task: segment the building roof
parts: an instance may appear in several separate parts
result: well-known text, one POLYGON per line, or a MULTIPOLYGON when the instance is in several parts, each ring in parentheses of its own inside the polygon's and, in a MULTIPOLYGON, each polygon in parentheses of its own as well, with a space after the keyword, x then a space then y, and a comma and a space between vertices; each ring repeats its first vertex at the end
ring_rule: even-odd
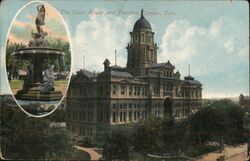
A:
POLYGON ((151 30, 151 26, 149 22, 144 18, 143 13, 143 8, 141 11, 141 15, 140 19, 138 19, 134 25, 133 30, 134 31, 138 31, 142 29, 147 29, 151 30))
POLYGON ((114 68, 122 69, 122 67, 117 65, 113 65, 109 67, 114 68))
POLYGON ((133 77, 130 73, 126 72, 116 71, 111 71, 111 76, 116 76, 129 78, 133 77))
POLYGON ((250 96, 244 96, 244 100, 250 100, 250 96))
POLYGON ((190 84, 201 85, 201 83, 193 78, 191 75, 189 75, 185 77, 184 78, 183 82, 186 84, 190 84))
POLYGON ((167 66, 172 68, 176 68, 169 62, 171 61, 166 61, 168 62, 162 63, 153 64, 152 63, 151 68, 157 68, 167 66))
POLYGON ((72 74, 71 78, 71 82, 72 81, 77 77, 81 75, 85 75, 86 77, 91 78, 95 77, 99 74, 97 72, 97 74, 84 69, 80 69, 80 70, 75 73, 77 74, 72 74))
POLYGON ((129 73, 124 71, 113 70, 109 70, 107 71, 103 71, 103 72, 99 74, 99 76, 108 75, 112 77, 119 77, 130 78, 134 77, 129 73))
POLYGON ((76 73, 79 74, 81 72, 85 75, 90 78, 91 77, 95 77, 96 75, 96 74, 85 69, 82 69, 76 73))

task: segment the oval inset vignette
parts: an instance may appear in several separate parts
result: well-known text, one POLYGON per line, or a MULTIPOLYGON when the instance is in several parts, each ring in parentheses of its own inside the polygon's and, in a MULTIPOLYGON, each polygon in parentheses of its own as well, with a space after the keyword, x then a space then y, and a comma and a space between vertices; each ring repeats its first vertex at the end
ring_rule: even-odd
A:
POLYGON ((44 117, 54 112, 61 103, 65 96, 68 88, 72 71, 72 60, 70 35, 66 24, 61 14, 53 7, 46 2, 38 1, 31 1, 18 10, 14 17, 8 30, 6 40, 5 57, 6 77, 10 91, 11 91, 15 101, 22 110, 28 115, 34 117, 44 117))

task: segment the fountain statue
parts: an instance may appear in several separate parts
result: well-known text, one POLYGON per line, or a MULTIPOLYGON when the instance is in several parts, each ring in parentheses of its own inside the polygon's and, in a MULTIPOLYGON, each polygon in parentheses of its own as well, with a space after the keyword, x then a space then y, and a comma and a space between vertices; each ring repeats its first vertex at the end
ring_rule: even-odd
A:
POLYGON ((54 90, 54 72, 53 74, 54 65, 48 65, 46 70, 44 72, 43 82, 41 86, 41 90, 42 92, 46 92, 54 90))
POLYGON ((53 71, 54 65, 52 64, 47 65, 46 71, 43 69, 47 59, 54 62, 65 55, 61 50, 45 46, 44 41, 45 37, 49 34, 42 29, 45 24, 45 15, 46 11, 44 5, 40 5, 36 7, 38 12, 35 22, 36 28, 36 34, 31 30, 31 35, 33 39, 29 41, 28 47, 16 50, 12 54, 16 59, 27 60, 31 60, 31 65, 28 66, 27 75, 23 85, 23 89, 19 90, 15 96, 18 99, 25 100, 48 101, 52 101, 59 100, 63 97, 61 91, 55 90, 54 85, 54 75, 53 71))
POLYGON ((45 9, 44 5, 40 5, 37 7, 38 13, 38 14, 35 21, 37 32, 38 33, 35 33, 31 32, 31 35, 34 40, 32 40, 29 42, 29 46, 41 46, 43 45, 45 36, 47 36, 47 32, 44 32, 42 26, 46 24, 44 23, 45 17, 45 9))

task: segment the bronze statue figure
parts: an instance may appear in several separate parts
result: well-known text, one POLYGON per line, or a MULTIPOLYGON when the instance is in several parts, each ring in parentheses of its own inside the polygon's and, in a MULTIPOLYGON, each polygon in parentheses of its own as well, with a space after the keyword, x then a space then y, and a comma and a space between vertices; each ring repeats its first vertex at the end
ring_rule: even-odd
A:
POLYGON ((45 36, 47 36, 47 32, 44 32, 42 26, 45 25, 45 9, 44 5, 41 5, 37 6, 37 8, 38 14, 35 20, 36 27, 37 31, 37 33, 35 33, 32 31, 31 30, 31 35, 34 40, 32 40, 29 42, 29 46, 42 46, 44 41, 45 36))
POLYGON ((38 14, 35 21, 38 34, 41 35, 43 34, 43 30, 41 26, 42 26, 46 23, 44 23, 45 17, 45 9, 44 5, 41 5, 37 6, 37 8, 38 14))

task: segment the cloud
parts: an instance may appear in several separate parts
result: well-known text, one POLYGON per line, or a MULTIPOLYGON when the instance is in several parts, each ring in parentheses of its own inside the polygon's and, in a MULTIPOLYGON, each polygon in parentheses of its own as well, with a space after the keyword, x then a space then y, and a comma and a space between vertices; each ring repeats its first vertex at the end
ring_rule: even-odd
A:
POLYGON ((45 18, 49 17, 49 18, 53 19, 59 23, 61 23, 62 20, 58 13, 59 12, 55 12, 55 8, 54 8, 49 5, 45 4, 46 15, 45 18))
MULTIPOLYGON (((11 27, 9 38, 10 42, 14 42, 18 43, 22 42, 26 44, 32 39, 31 35, 31 31, 32 31, 36 32, 35 21, 37 15, 33 13, 34 14, 30 14, 31 11, 28 11, 29 8, 25 8, 18 16, 13 22, 12 26, 11 27), (23 19, 23 17, 27 17, 27 20, 23 19)), ((45 5, 46 11, 45 22, 45 24, 46 25, 42 26, 44 31, 48 33, 48 35, 56 39, 61 39, 68 42, 69 40, 63 21, 59 14, 53 8, 48 5, 45 5)))
POLYGON ((28 44, 29 41, 26 39, 21 38, 11 33, 10 33, 8 37, 8 40, 11 42, 19 43, 28 44))
POLYGON ((90 15, 88 20, 84 20, 76 27, 76 31, 74 36, 72 40, 74 56, 73 57, 74 64, 73 65, 73 71, 78 70, 83 67, 83 57, 86 56, 85 66, 88 70, 93 71, 93 70, 98 71, 103 71, 103 62, 106 58, 110 59, 111 65, 114 65, 115 54, 115 48, 117 51, 117 64, 121 66, 126 66, 127 54, 125 48, 130 38, 129 31, 131 31, 134 20, 132 15, 124 19, 115 15, 111 14, 107 14, 107 10, 95 9, 94 12, 98 12, 99 11, 103 13, 103 15, 98 15, 94 14, 90 15))
POLYGON ((248 27, 241 25, 242 23, 230 17, 220 17, 212 22, 208 27, 204 27, 193 25, 188 21, 184 20, 177 20, 168 25, 162 38, 162 42, 160 46, 162 51, 159 55, 162 61, 170 60, 176 67, 182 75, 187 75, 187 70, 188 64, 191 64, 191 74, 197 78, 203 83, 204 91, 204 95, 211 96, 211 93, 223 93, 232 95, 236 95, 242 92, 248 93, 249 86, 248 73, 249 69, 248 62, 249 45, 248 44, 248 27))

